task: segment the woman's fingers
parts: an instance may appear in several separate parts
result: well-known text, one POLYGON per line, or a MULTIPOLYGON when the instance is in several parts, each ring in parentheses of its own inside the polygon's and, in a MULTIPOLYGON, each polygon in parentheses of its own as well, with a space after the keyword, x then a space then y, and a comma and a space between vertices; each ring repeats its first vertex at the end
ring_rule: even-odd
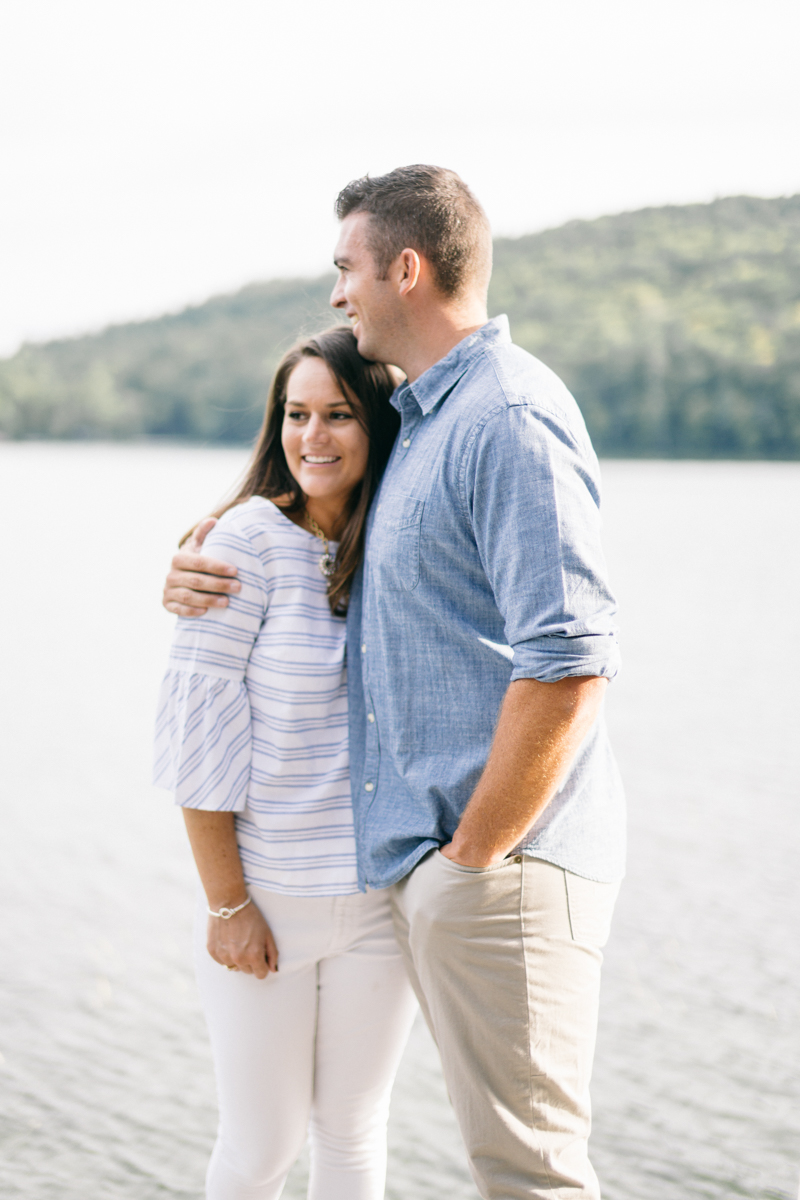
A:
POLYGON ((256 944, 251 942, 243 952, 233 956, 233 964, 244 973, 255 975, 258 979, 264 979, 269 974, 278 971, 278 952, 271 932, 267 926, 265 937, 256 944))
POLYGON ((210 917, 208 935, 208 950, 212 958, 221 965, 264 980, 269 973, 278 971, 278 950, 271 930, 256 906, 250 905, 228 921, 210 917))
POLYGON ((260 979, 264 979, 272 971, 277 970, 277 966, 271 967, 264 952, 257 952, 231 956, 231 961, 224 964, 228 969, 255 976, 260 979))
POLYGON ((211 936, 211 932, 209 929, 209 935, 207 939, 207 950, 209 954, 215 962, 222 966, 232 965, 232 962, 228 956, 218 948, 211 936))
POLYGON ((278 973, 278 951, 271 930, 267 925, 264 949, 265 958, 270 971, 278 973))

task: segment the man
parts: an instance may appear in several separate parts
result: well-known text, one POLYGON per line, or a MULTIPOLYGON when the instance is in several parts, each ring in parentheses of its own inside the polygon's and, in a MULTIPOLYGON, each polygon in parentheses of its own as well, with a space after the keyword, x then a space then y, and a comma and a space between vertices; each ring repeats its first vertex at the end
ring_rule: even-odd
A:
MULTIPOLYGON (((601 716, 603 694, 617 664, 613 611, 599 540, 597 464, 579 410, 567 390, 547 368, 510 342, 506 318, 487 321, 486 297, 491 267, 491 238, 486 215, 454 172, 416 165, 348 184, 337 200, 341 231, 334 261, 340 274, 330 302, 349 317, 364 357, 398 365, 408 377, 394 395, 403 423, 369 520, 364 568, 351 596, 348 619, 351 773, 361 885, 391 888, 397 933, 415 989, 442 1056, 443 1067, 478 1189, 485 1198, 597 1197, 600 1191, 587 1155, 590 1073, 595 1039, 601 955, 624 862, 623 796, 601 716)), ((221 565, 191 553, 176 556, 164 599, 169 610, 197 614, 232 586, 221 565)))

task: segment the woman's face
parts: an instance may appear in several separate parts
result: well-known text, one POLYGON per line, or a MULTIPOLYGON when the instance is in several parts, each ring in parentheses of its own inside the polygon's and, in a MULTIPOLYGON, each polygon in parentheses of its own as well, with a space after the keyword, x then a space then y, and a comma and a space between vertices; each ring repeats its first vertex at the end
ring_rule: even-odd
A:
POLYGON ((288 467, 307 497, 329 503, 339 502, 343 510, 353 490, 363 478, 366 471, 369 448, 368 437, 326 363, 321 358, 303 357, 288 379, 281 439, 288 467))

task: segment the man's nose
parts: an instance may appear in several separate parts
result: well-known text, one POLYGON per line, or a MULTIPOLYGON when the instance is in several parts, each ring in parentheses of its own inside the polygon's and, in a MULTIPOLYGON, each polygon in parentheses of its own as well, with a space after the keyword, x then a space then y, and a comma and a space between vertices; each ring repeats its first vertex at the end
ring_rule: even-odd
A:
POLYGON ((341 307, 345 304, 345 299, 343 281, 340 275, 335 284, 330 299, 330 305, 335 308, 341 307))

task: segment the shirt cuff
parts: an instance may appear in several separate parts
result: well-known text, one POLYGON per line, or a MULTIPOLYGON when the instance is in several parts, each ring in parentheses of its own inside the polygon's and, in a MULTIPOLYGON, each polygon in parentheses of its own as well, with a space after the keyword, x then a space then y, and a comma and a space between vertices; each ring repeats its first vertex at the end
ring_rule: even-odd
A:
POLYGON ((617 675, 619 668, 619 649, 615 636, 604 634, 571 637, 557 636, 547 636, 516 645, 513 649, 513 666, 511 681, 524 678, 534 678, 542 682, 555 682, 565 677, 584 676, 604 677, 610 680, 617 675))

